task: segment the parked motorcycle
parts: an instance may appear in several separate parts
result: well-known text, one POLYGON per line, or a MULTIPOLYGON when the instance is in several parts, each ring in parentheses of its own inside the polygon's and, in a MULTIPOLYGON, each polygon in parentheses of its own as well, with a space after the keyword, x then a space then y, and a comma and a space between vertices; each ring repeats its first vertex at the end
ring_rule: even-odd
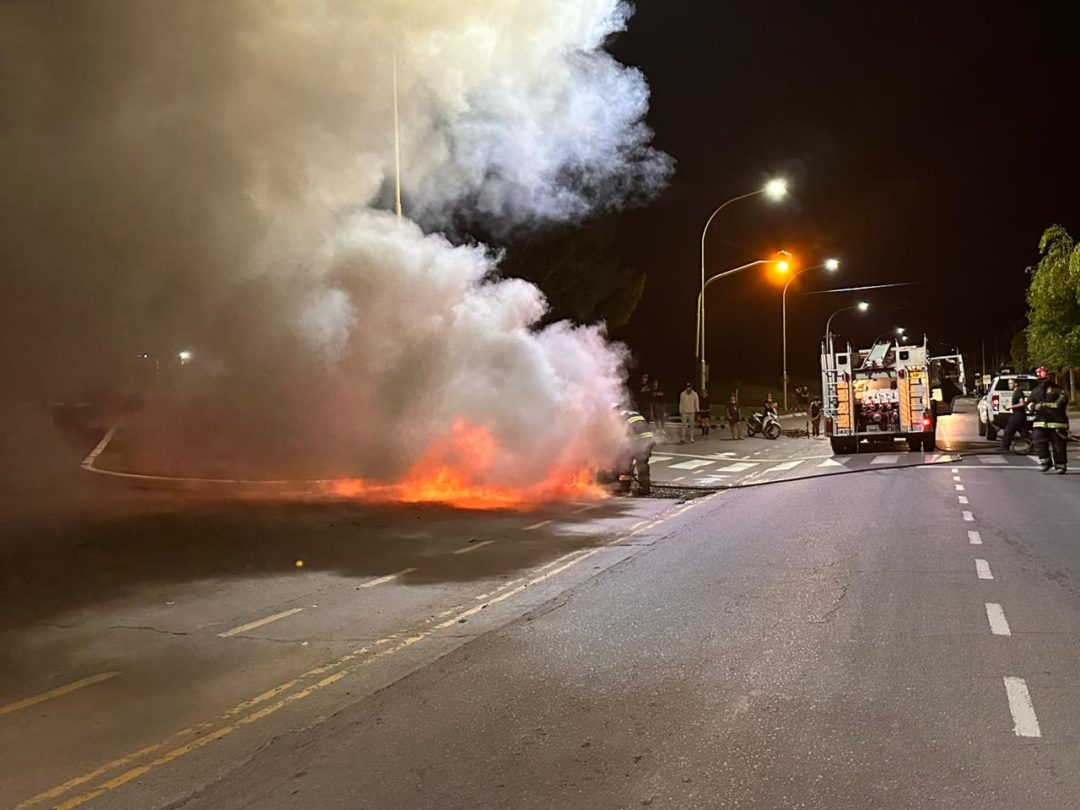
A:
POLYGON ((747 421, 747 432, 748 436, 752 437, 759 434, 763 435, 766 439, 775 440, 781 435, 782 430, 777 417, 771 412, 766 412, 762 413, 752 413, 747 421))

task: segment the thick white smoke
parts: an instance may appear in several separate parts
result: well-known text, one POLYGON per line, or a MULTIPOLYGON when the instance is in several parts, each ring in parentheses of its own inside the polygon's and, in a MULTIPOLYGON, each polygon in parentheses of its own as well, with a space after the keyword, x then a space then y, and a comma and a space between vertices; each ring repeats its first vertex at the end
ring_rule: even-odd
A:
POLYGON ((515 223, 538 219, 567 219, 655 188, 670 171, 670 159, 648 148, 650 133, 643 123, 649 91, 640 72, 621 65, 601 49, 606 39, 625 25, 631 10, 622 0, 471 0, 452 3, 431 0, 327 1, 251 4, 252 19, 241 34, 231 115, 248 146, 257 145, 266 188, 291 200, 302 189, 329 205, 363 203, 374 183, 393 174, 392 79, 396 53, 403 148, 404 189, 410 216, 425 225, 438 225, 463 204, 485 218, 515 223))
POLYGON ((618 206, 658 188, 670 171, 670 159, 651 149, 644 121, 648 94, 643 75, 614 61, 601 47, 630 17, 630 6, 618 0, 422 0, 191 2, 120 0, 103 6, 31 3, 0 7, 0 53, 7 117, 0 144, 12 168, 2 200, 9 217, 2 237, 14 274, 5 293, 22 301, 24 311, 7 325, 20 330, 55 325, 47 347, 23 367, 39 377, 70 375, 71 355, 82 352, 87 377, 147 347, 162 351, 188 344, 196 349, 213 402, 247 420, 237 439, 278 443, 295 456, 326 458, 328 471, 387 477, 401 474, 455 421, 488 429, 501 450, 484 471, 490 483, 524 486, 542 479, 554 468, 581 468, 612 449, 620 429, 608 406, 619 397, 623 357, 595 327, 537 326, 546 309, 541 292, 524 282, 498 279, 495 254, 483 247, 455 246, 436 232, 460 215, 481 220, 494 232, 618 206), (394 169, 393 81, 397 64, 405 222, 390 215, 394 169))
POLYGON ((383 212, 365 211, 351 216, 309 266, 314 281, 302 303, 301 325, 308 340, 328 359, 327 398, 310 413, 338 423, 333 434, 351 437, 346 446, 364 448, 352 467, 364 476, 393 477, 404 473, 435 438, 448 434, 456 420, 489 431, 499 451, 484 471, 489 481, 509 486, 527 486, 554 469, 575 472, 597 461, 597 453, 618 440, 618 423, 611 418, 610 404, 620 388, 622 357, 596 327, 574 327, 564 322, 536 330, 546 305, 538 288, 520 280, 498 280, 490 254, 480 247, 454 247, 438 235, 423 235, 418 226, 383 212))

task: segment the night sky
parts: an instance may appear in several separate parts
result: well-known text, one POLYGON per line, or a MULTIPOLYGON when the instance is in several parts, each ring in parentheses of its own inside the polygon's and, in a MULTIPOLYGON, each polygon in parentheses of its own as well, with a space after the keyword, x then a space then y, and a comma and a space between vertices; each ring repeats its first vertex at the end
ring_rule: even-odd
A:
MULTIPOLYGON (((620 337, 630 345, 638 363, 676 388, 693 370, 694 307, 699 281, 699 240, 704 221, 718 204, 780 173, 789 179, 793 197, 778 207, 759 197, 726 208, 710 228, 705 257, 710 274, 787 247, 806 265, 834 255, 844 262, 839 274, 810 271, 793 284, 788 295, 789 373, 811 378, 817 368, 817 341, 829 313, 863 295, 800 296, 798 290, 899 281, 926 282, 918 286, 865 294, 873 309, 838 316, 833 327, 859 343, 897 325, 961 347, 976 363, 981 341, 1006 352, 1010 334, 1024 323, 1025 268, 1037 261, 1037 243, 1043 228, 1057 221, 1080 236, 1077 91, 1080 86, 1077 4, 994 7, 989 4, 848 4, 792 2, 730 3, 642 0, 628 30, 611 45, 617 59, 643 69, 653 90, 650 117, 658 145, 677 159, 677 173, 667 193, 623 219, 622 259, 649 272, 646 296, 620 337)), ((780 380, 780 288, 755 269, 712 284, 707 297, 709 358, 714 379, 780 380)))

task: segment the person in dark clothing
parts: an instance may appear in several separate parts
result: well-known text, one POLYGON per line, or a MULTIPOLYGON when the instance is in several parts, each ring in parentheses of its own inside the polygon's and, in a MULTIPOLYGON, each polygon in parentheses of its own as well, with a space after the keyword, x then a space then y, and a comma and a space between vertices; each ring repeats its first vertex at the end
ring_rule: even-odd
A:
POLYGON ((741 426, 743 421, 741 415, 741 410, 739 406, 737 394, 733 392, 729 397, 727 408, 727 417, 732 439, 743 439, 742 430, 741 426))
POLYGON ((699 406, 698 421, 702 436, 708 436, 711 428, 711 406, 710 399, 707 388, 703 388, 699 396, 699 406))
POLYGON ((635 402, 638 412, 648 421, 652 422, 653 402, 653 395, 650 380, 648 373, 642 373, 641 378, 641 383, 635 398, 635 402))
MULTIPOLYGON (((1047 376, 1031 393, 1028 406, 1035 414, 1032 432, 1032 441, 1043 472, 1049 472, 1052 466, 1060 475, 1067 472, 1067 445, 1069 424, 1067 415, 1068 397, 1060 386, 1051 377, 1047 376)), ((1045 369, 1039 368, 1040 373, 1046 374, 1045 369)))
POLYGON ((1006 452, 1010 451, 1014 437, 1018 432, 1024 439, 1028 438, 1027 409, 1027 400, 1021 387, 1016 380, 1009 380, 1009 386, 1012 391, 1010 410, 1010 415, 1004 430, 1002 440, 1002 449, 1006 452))
POLYGON ((812 435, 816 437, 820 436, 820 428, 822 412, 822 402, 815 397, 809 406, 809 412, 812 428, 812 435))
POLYGON ((665 394, 658 380, 654 379, 652 383, 651 406, 652 410, 651 419, 658 437, 663 437, 665 433, 665 427, 667 412, 665 394))
POLYGON ((651 453, 656 439, 649 423, 641 413, 624 409, 621 414, 626 424, 628 445, 618 469, 620 486, 623 492, 629 493, 635 476, 638 482, 640 495, 647 496, 651 493, 651 477, 649 465, 651 453))

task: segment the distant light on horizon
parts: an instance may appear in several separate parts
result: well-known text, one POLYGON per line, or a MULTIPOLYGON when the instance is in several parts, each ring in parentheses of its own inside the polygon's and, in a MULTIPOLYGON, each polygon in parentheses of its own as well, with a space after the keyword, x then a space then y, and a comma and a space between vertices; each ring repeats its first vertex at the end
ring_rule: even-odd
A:
POLYGON ((864 312, 867 311, 870 305, 866 302, 859 302, 858 307, 859 310, 864 312))
POLYGON ((178 358, 181 364, 186 364, 190 362, 192 358, 192 352, 187 350, 183 350, 177 353, 178 358))
POLYGON ((825 268, 830 271, 834 271, 838 269, 840 264, 839 260, 834 258, 830 258, 825 261, 825 268))

